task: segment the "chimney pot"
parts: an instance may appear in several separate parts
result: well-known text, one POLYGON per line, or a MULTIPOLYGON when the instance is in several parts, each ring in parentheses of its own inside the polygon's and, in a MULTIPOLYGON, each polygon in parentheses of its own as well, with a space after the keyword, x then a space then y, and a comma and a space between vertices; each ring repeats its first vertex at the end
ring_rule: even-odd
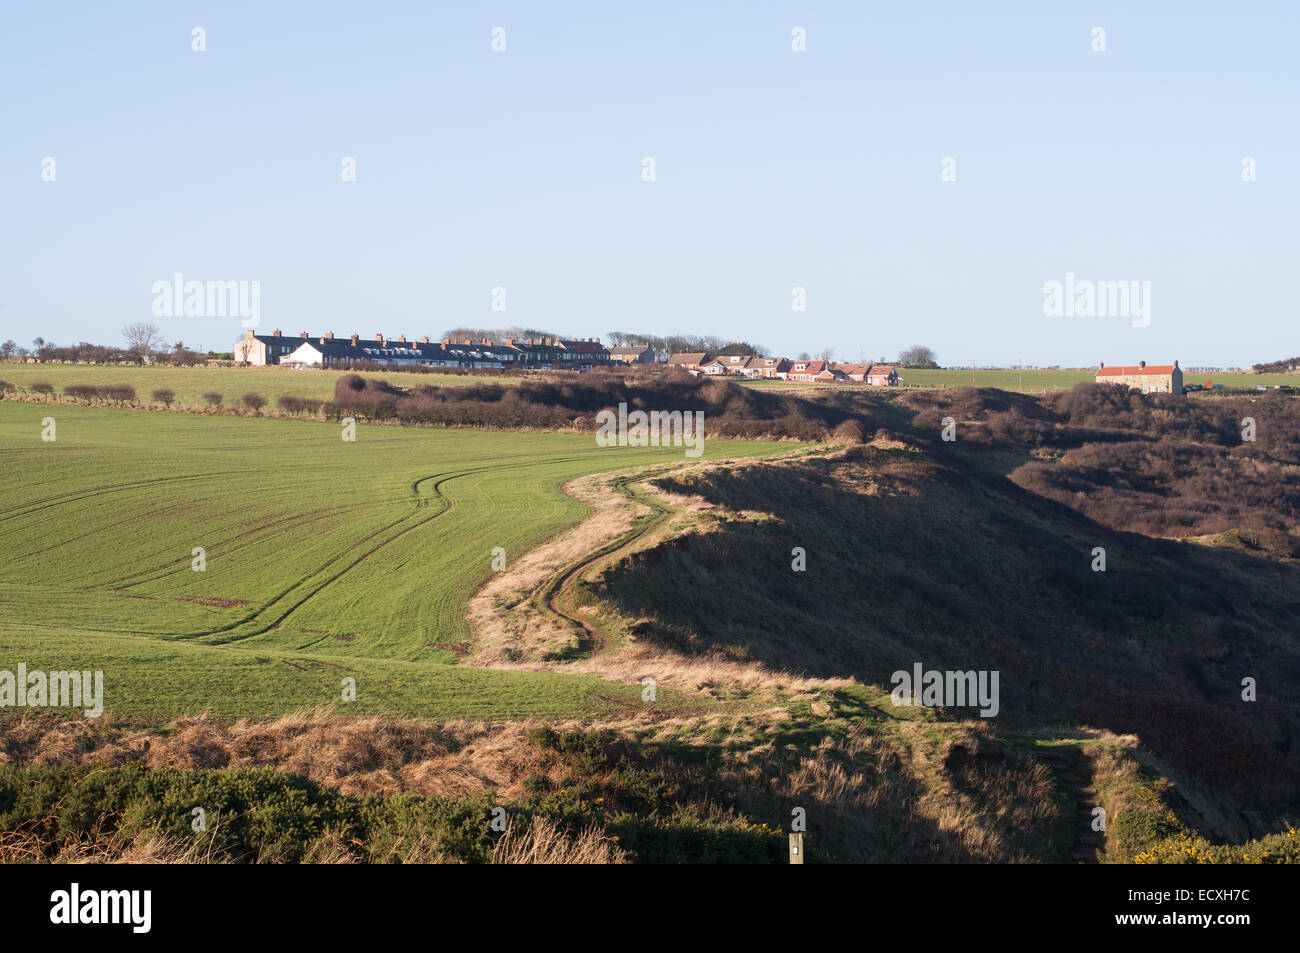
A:
POLYGON ((1145 360, 1143 360, 1139 362, 1139 367, 1144 368, 1145 368, 1146 364, 1145 360))

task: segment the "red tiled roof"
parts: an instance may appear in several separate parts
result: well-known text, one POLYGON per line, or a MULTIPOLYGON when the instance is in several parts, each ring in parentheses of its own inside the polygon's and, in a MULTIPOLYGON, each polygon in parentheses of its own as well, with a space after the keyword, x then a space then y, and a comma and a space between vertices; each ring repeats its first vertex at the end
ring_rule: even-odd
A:
POLYGON ((1170 375, 1174 370, 1176 365, 1147 365, 1145 366, 1115 366, 1098 368, 1097 376, 1131 376, 1154 375, 1170 375))

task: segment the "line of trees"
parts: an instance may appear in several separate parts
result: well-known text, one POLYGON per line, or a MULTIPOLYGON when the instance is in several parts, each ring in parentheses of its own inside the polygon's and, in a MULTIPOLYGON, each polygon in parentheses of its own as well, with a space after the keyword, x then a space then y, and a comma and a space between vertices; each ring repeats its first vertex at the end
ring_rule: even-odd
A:
POLYGON ((43 362, 104 363, 141 363, 147 357, 161 363, 190 366, 206 362, 210 356, 190 350, 181 340, 168 345, 156 325, 145 322, 136 322, 123 327, 122 334, 127 346, 117 347, 82 341, 72 345, 61 346, 40 336, 33 339, 31 348, 19 346, 12 338, 0 343, 0 359, 34 357, 43 362))

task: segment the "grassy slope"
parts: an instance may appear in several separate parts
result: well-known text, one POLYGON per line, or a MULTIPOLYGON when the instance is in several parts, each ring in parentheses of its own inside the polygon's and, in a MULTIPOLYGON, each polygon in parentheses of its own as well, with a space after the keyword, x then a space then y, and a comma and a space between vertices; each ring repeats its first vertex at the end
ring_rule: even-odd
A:
POLYGON ((629 619, 639 619, 640 637, 680 652, 713 652, 815 677, 853 675, 877 686, 919 661, 927 668, 1000 671, 1000 727, 1082 723, 1139 736, 1177 767, 1265 812, 1293 808, 1298 758, 1284 753, 1300 722, 1300 698, 1293 683, 1275 676, 1293 668, 1298 652, 1289 609, 1300 601, 1300 577, 1294 567, 1255 557, 1117 533, 1056 504, 1042 501, 1001 479, 945 466, 918 449, 864 448, 841 460, 782 462, 712 474, 681 487, 730 510, 768 512, 775 520, 723 522, 716 532, 688 536, 628 559, 597 588, 629 619), (1268 696, 1249 706, 1240 701, 1240 678, 1274 672, 1268 696), (747 596, 719 614, 715 594, 742 590, 747 596), (807 572, 791 572, 790 553, 796 545, 807 549, 807 572), (1091 572, 1092 547, 1107 549, 1108 571, 1091 572))
MULTIPOLYGON (((681 450, 597 448, 590 437, 360 426, 355 443, 343 442, 337 424, 203 417, 0 403, 0 453, 7 477, 0 494, 0 660, 0 667, 104 668, 112 711, 158 715, 203 711, 261 715, 336 700, 343 668, 359 670, 358 703, 366 710, 443 717, 603 711, 622 703, 622 690, 593 679, 466 670, 447 666, 469 635, 462 613, 468 597, 488 576, 494 546, 512 558, 581 518, 585 508, 557 489, 566 479, 600 470, 681 459, 681 450), (48 413, 57 418, 58 440, 40 441, 40 419, 48 413), (206 549, 207 571, 191 571, 192 548, 206 549)), ((769 455, 786 449, 778 444, 711 442, 709 456, 769 455)))

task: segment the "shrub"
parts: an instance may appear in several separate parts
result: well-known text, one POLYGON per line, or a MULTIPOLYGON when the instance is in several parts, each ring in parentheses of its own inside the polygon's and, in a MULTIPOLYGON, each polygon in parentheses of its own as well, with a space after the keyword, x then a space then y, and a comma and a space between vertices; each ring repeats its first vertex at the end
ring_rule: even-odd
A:
POLYGON ((266 399, 261 395, 255 392, 250 392, 243 395, 241 399, 243 404, 249 409, 256 413, 260 413, 260 409, 267 404, 266 399))
POLYGON ((175 392, 169 389, 157 389, 152 392, 152 398, 156 401, 163 403, 166 407, 170 407, 175 399, 175 392))
POLYGON ((31 386, 31 390, 36 393, 46 396, 52 396, 54 393, 54 387, 50 383, 42 381, 36 381, 31 386))
POLYGON ((277 403, 281 410, 291 414, 300 414, 315 415, 319 413, 324 405, 322 401, 285 395, 278 398, 277 403))
POLYGON ((222 405, 223 395, 216 392, 205 392, 202 396, 209 406, 215 407, 222 405))
POLYGON ((855 420, 848 420, 837 426, 832 433, 833 439, 839 442, 854 444, 866 443, 866 438, 861 424, 855 420))

